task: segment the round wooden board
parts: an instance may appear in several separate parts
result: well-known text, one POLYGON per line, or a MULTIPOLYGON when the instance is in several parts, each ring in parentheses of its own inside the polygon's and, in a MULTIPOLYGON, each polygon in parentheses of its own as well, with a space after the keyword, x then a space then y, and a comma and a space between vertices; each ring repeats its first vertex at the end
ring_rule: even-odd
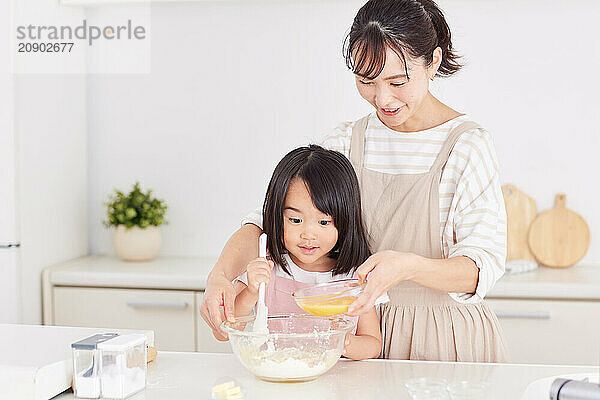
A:
POLYGON ((555 208, 538 215, 531 225, 528 238, 530 248, 539 262, 549 267, 563 268, 572 266, 584 256, 589 246, 590 236, 588 225, 582 217, 573 211, 566 209, 566 195, 560 194, 556 196, 555 208))

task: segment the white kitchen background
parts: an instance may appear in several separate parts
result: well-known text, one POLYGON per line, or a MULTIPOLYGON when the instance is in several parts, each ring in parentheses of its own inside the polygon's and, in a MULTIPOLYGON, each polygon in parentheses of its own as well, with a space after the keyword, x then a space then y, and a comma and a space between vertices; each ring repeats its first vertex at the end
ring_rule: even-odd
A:
MULTIPOLYGON (((50 179, 36 201, 44 202, 43 191, 63 191, 54 205, 56 215, 30 215, 21 229, 39 232, 37 241, 47 240, 48 253, 62 230, 82 228, 72 212, 63 219, 64 208, 77 209, 76 216, 87 217, 87 243, 74 243, 73 251, 52 256, 56 262, 89 253, 113 253, 111 233, 101 224, 106 212, 103 203, 113 188, 128 189, 136 179, 168 202, 168 225, 162 227, 163 237, 162 255, 216 255, 246 213, 260 204, 268 179, 276 162, 290 149, 319 137, 343 121, 355 119, 371 110, 359 96, 341 55, 342 41, 362 0, 266 0, 156 3, 152 7, 152 74, 20 75, 16 84, 16 106, 23 144, 34 149, 37 135, 59 134, 57 145, 87 150, 87 159, 65 159, 58 162, 67 170, 87 171, 72 188, 57 170, 43 172, 45 164, 56 166, 52 148, 29 150, 30 173, 40 170, 50 179), (87 199, 87 211, 81 205, 87 199)), ((446 103, 472 116, 494 134, 504 183, 513 183, 536 200, 539 212, 553 207, 555 193, 567 193, 567 207, 582 215, 591 227, 591 247, 581 263, 600 264, 600 240, 596 234, 600 221, 597 163, 600 146, 600 85, 597 73, 600 62, 600 41, 596 31, 600 3, 594 0, 528 1, 440 0, 450 22, 455 48, 465 56, 466 66, 456 77, 435 80, 433 89, 446 103)), ((31 260, 23 271, 23 322, 41 322, 40 271, 46 266, 31 260)), ((73 7, 73 21, 103 19, 115 11, 112 5, 84 9, 73 7)), ((90 52, 89 61, 100 56, 90 52)))

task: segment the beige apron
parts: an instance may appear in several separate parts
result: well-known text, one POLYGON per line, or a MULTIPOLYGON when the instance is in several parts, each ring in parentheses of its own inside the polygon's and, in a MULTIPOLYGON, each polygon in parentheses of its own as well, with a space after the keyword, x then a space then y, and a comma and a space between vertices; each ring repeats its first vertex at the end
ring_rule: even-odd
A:
MULTIPOLYGON (((485 362, 501 362, 505 360, 505 349, 497 318, 493 312, 484 302, 477 304, 464 304, 455 301, 446 293, 427 288, 410 281, 405 281, 389 290, 390 303, 378 307, 383 340, 381 358, 397 359, 485 362)), ((373 252, 392 250, 414 253, 425 257, 437 259, 443 258, 440 232, 439 187, 443 169, 456 142, 463 133, 479 126, 473 122, 463 122, 451 131, 429 172, 420 174, 388 174, 363 168, 366 133, 369 116, 357 121, 353 129, 349 157, 357 173, 361 189, 363 213, 373 252)))

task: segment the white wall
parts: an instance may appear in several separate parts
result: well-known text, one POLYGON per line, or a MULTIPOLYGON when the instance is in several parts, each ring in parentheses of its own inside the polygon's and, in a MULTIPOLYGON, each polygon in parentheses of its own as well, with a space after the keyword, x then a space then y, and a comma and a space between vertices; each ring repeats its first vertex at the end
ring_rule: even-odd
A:
POLYGON ((48 266, 84 255, 88 253, 87 222, 86 146, 85 125, 85 90, 84 75, 28 75, 19 77, 17 84, 17 106, 16 113, 18 122, 20 173, 20 204, 22 279, 22 323, 41 323, 41 271, 48 266))
MULTIPOLYGON (((14 75, 15 101, 14 119, 15 123, 18 193, 18 219, 20 224, 21 254, 21 323, 41 323, 41 271, 50 265, 87 254, 87 180, 85 74, 42 74, 24 73, 14 75)), ((60 7, 57 2, 48 2, 44 0, 19 0, 16 20, 21 24, 34 23, 43 19, 54 24, 72 24, 81 23, 83 10, 60 7)), ((57 58, 48 63, 49 71, 61 70, 60 62, 64 63, 64 70, 85 62, 83 52, 68 59, 57 58)), ((39 64, 33 66, 31 59, 17 60, 18 71, 43 70, 39 64)))
MULTIPOLYGON (((216 255, 245 212, 260 204, 267 181, 276 162, 287 150, 333 128, 336 124, 368 112, 370 107, 360 99, 341 57, 341 42, 361 1, 272 1, 154 4, 152 14, 152 73, 147 75, 92 75, 87 80, 88 143, 89 245, 92 253, 113 253, 110 232, 101 225, 105 211, 103 204, 112 188, 127 189, 137 179, 169 203, 168 226, 163 228, 163 254, 216 255)), ((456 47, 465 55, 469 65, 457 76, 444 81, 437 80, 433 91, 455 108, 473 116, 494 133, 504 181, 513 183, 535 198, 541 211, 550 208, 557 192, 567 193, 567 206, 581 214, 589 223, 593 241, 584 262, 600 263, 600 241, 595 234, 600 223, 594 160, 600 143, 596 72, 600 62, 599 44, 595 29, 600 3, 591 0, 531 1, 489 1, 447 0, 442 2, 453 30, 456 47)), ((109 11, 99 8, 87 12, 91 21, 109 11)))

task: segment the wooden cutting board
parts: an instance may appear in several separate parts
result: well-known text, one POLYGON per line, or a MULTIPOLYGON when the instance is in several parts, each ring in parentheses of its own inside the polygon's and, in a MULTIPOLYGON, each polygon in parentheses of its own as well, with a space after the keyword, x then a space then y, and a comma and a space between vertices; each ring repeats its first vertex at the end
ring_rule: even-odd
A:
POLYGON ((535 200, 520 190, 515 185, 507 184, 502 187, 507 214, 507 261, 516 260, 530 260, 535 261, 535 257, 529 248, 528 240, 528 236, 530 225, 536 217, 537 212, 537 208, 535 200))
POLYGON ((528 239, 531 250, 537 259, 543 264, 550 267, 562 268, 569 267, 575 264, 585 255, 590 243, 590 234, 588 226, 584 219, 576 213, 566 208, 566 194, 557 194, 555 201, 555 208, 540 214, 533 222, 531 226, 528 239))

